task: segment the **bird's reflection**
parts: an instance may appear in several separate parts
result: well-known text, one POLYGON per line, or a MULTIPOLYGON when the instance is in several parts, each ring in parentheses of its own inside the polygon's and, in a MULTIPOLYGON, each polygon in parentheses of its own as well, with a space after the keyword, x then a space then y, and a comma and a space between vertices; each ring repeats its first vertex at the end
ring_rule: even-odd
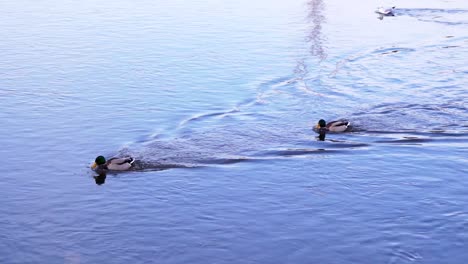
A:
POLYGON ((106 177, 106 173, 104 172, 100 172, 102 173, 98 173, 100 174, 92 177, 95 179, 95 183, 98 185, 101 185, 105 183, 106 177))
POLYGON ((319 141, 325 141, 326 133, 324 130, 324 129, 321 128, 319 131, 319 136, 317 137, 319 141))

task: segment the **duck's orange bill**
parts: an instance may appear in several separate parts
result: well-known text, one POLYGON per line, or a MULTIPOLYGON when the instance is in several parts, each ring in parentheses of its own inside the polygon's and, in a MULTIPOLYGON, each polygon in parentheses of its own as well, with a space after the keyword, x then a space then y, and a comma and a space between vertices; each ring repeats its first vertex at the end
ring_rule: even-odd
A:
POLYGON ((95 169, 97 166, 96 162, 94 162, 91 166, 92 169, 95 169))

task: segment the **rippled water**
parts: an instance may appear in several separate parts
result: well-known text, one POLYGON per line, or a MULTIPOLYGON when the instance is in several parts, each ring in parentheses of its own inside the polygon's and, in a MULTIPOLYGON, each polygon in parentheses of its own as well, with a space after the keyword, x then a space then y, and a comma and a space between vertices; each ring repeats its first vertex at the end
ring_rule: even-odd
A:
POLYGON ((395 16, 379 18, 374 0, 351 3, 336 0, 258 1, 105 1, 2 1, 0 23, 0 145, 1 171, 0 190, 0 263, 413 263, 467 263, 468 183, 468 94, 468 6, 465 0, 398 3, 395 16), (132 155, 138 160, 134 171, 96 176, 88 167, 97 155, 132 155), (349 133, 327 135, 326 141, 318 141, 312 128, 321 117, 327 120, 346 118, 354 125, 349 133))

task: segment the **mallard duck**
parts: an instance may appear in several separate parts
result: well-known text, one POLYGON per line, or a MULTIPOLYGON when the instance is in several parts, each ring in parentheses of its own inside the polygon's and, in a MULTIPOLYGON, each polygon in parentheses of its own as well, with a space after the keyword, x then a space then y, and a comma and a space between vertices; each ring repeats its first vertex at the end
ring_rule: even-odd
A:
POLYGON ((381 15, 388 16, 394 16, 394 15, 393 11, 394 13, 395 6, 394 6, 390 8, 379 7, 376 11, 376 13, 377 13, 381 15))
POLYGON ((106 159, 102 156, 98 156, 95 160, 91 167, 93 170, 100 171, 108 171, 106 170, 115 171, 122 171, 129 170, 132 166, 133 162, 135 161, 133 157, 115 158, 115 157, 110 159, 106 161, 106 159))
POLYGON ((347 130, 350 125, 350 122, 343 120, 332 121, 327 124, 325 120, 321 119, 320 119, 318 123, 314 129, 318 134, 319 132, 319 140, 324 141, 326 133, 330 131, 331 132, 343 132, 347 130))
POLYGON ((341 120, 333 121, 326 123, 326 121, 322 119, 320 119, 316 127, 316 129, 320 131, 320 129, 326 128, 326 131, 335 132, 343 132, 347 130, 350 125, 350 122, 345 120, 341 120))

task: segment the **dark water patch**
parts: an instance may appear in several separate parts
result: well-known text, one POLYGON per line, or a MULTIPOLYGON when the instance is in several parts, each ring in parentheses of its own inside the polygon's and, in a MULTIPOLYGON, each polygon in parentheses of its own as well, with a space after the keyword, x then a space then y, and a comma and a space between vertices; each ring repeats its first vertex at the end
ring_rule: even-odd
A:
POLYGON ((380 54, 384 55, 394 53, 400 52, 397 50, 391 50, 391 51, 380 53, 380 54))
POLYGON ((171 169, 192 168, 197 168, 202 167, 198 164, 194 164, 172 163, 164 163, 164 161, 159 162, 140 160, 136 160, 134 163, 134 168, 133 166, 132 170, 139 171, 154 171, 171 169))
POLYGON ((372 145, 366 143, 362 143, 346 142, 330 139, 331 143, 332 142, 334 143, 328 147, 330 148, 345 149, 350 149, 368 147, 372 145))
POLYGON ((317 148, 319 149, 284 149, 272 150, 268 150, 257 152, 256 156, 262 157, 277 156, 287 157, 292 156, 297 156, 314 155, 327 154, 338 153, 341 151, 337 150, 329 149, 317 148))
MULTIPOLYGON (((369 147, 371 144, 356 142, 347 142, 339 140, 327 139, 323 142, 324 146, 317 148, 293 148, 266 150, 256 152, 254 156, 256 157, 273 156, 301 156, 323 154, 341 154, 346 152, 346 151, 358 148, 362 148, 369 147)), ((315 141, 310 143, 316 144, 317 142, 315 141)))
POLYGON ((376 54, 385 55, 399 53, 405 53, 414 52, 415 50, 416 49, 408 48, 402 48, 397 47, 393 47, 389 48, 383 48, 372 51, 371 54, 376 54))
MULTIPOLYGON (((449 136, 450 137, 468 137, 468 131, 456 131, 438 130, 432 130, 426 133, 436 137, 438 136, 445 137, 449 136)), ((468 125, 467 125, 463 127, 468 127, 468 125)), ((420 133, 422 133, 421 131, 420 133)))
POLYGON ((224 165, 235 164, 243 162, 253 161, 254 159, 247 157, 234 157, 232 158, 213 158, 201 160, 199 160, 196 162, 200 164, 213 165, 224 165))

